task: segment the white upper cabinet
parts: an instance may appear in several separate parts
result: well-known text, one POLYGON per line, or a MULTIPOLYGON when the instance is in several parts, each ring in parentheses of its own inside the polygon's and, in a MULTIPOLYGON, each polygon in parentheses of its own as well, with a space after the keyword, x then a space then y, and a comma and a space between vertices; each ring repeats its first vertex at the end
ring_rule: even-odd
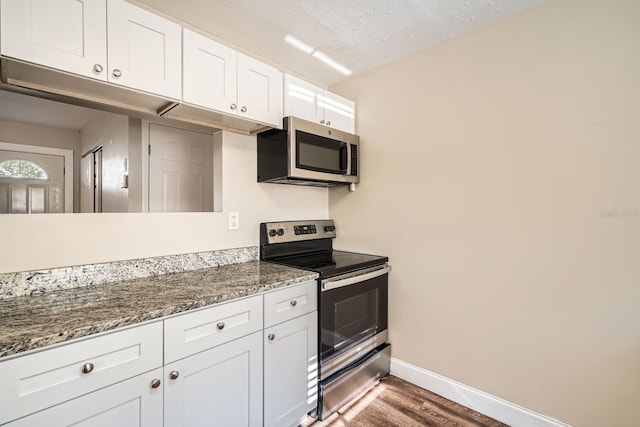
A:
POLYGON ((223 113, 277 126, 281 126, 282 110, 282 84, 283 74, 275 68, 254 59, 184 28, 183 63, 184 87, 183 98, 184 102, 218 111, 223 113))
POLYGON ((181 26, 175 23, 121 0, 109 0, 107 9, 108 17, 108 78, 110 82, 176 99, 181 99, 181 45, 182 37, 181 26))
POLYGON ((183 29, 183 100, 191 104, 229 113, 233 113, 231 106, 237 102, 237 80, 236 51, 190 30, 183 29))
POLYGON ((317 100, 318 91, 323 91, 322 89, 312 84, 291 75, 285 73, 284 82, 284 117, 293 116, 318 123, 322 118, 324 112, 318 111, 317 100))
POLYGON ((1 0, 1 51, 2 55, 70 72, 75 74, 107 81, 107 61, 106 0, 1 0))
POLYGON ((13 0, 2 0, 1 54, 6 56, 67 72, 175 99, 181 99, 181 26, 175 23, 121 0, 13 0))
POLYGON ((283 97, 282 92, 283 74, 275 68, 242 54, 238 53, 238 112, 240 116, 272 124, 278 127, 282 127, 283 107, 283 97))
POLYGON ((318 110, 323 112, 323 116, 320 123, 328 126, 337 129, 351 133, 355 133, 355 102, 325 90, 323 93, 317 95, 317 102, 318 110))
POLYGON ((284 116, 293 116, 302 118, 306 120, 316 122, 337 129, 351 133, 355 133, 355 103, 348 99, 335 94, 289 74, 286 74, 284 78, 284 116))

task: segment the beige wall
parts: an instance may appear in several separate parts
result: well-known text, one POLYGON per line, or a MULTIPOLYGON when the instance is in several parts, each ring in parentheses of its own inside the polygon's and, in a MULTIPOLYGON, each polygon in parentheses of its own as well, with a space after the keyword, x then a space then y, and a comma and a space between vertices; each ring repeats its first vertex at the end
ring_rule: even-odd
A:
POLYGON ((515 17, 449 41, 332 87, 336 92, 355 99, 358 106, 358 130, 362 138, 362 182, 352 195, 344 189, 330 190, 330 213, 341 230, 336 247, 388 254, 394 267, 390 281, 390 333, 395 357, 576 426, 640 426, 640 150, 640 1, 555 0, 515 17))
POLYGON ((134 213, 21 215, 5 215, 0 217, 0 228, 3 233, 3 241, 12 242, 9 249, 3 245, 0 254, 0 273, 118 260, 258 245, 259 222, 308 218, 328 218, 328 189, 256 183, 256 138, 223 131, 222 142, 223 213, 160 213, 156 214, 134 213), (228 215, 230 211, 240 212, 240 230, 228 231, 228 215))
POLYGON ((45 126, 41 126, 0 120, 0 142, 48 147, 53 148, 67 149, 73 151, 74 183, 74 211, 79 211, 79 163, 80 137, 79 132, 75 131, 45 126))

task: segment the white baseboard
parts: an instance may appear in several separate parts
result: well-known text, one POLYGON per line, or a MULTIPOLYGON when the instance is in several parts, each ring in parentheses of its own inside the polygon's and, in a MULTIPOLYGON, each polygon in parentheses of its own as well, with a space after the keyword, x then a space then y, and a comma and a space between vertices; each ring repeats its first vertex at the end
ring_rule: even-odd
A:
POLYGON ((497 420, 514 427, 570 427, 569 425, 549 417, 537 413, 461 383, 397 359, 391 357, 391 374, 404 380, 428 390, 497 420))

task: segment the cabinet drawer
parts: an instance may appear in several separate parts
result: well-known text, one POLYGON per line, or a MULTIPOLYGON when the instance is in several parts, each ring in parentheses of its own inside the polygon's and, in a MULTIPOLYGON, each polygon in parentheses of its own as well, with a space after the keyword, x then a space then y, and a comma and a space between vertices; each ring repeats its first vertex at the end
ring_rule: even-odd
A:
POLYGON ((260 330, 263 328, 263 316, 262 295, 252 297, 218 305, 165 320, 165 339, 164 346, 165 364, 208 349, 260 330))
POLYGON ((0 400, 2 407, 0 414, 0 424, 54 405, 153 369, 162 366, 162 322, 155 322, 150 324, 75 342, 56 348, 0 362, 0 376, 2 383, 0 390, 0 400))
POLYGON ((317 293, 318 286, 316 281, 310 281, 299 285, 295 285, 265 294, 264 298, 265 314, 265 328, 317 310, 317 293))

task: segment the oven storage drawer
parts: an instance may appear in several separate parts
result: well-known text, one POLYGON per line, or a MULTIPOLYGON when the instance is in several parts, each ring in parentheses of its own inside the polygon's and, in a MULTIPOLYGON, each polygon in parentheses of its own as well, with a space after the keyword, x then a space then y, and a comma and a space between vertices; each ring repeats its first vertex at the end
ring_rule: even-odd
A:
POLYGON ((318 418, 322 421, 356 398, 367 391, 376 384, 382 378, 387 376, 390 371, 390 344, 383 344, 366 356, 354 366, 349 367, 320 383, 320 394, 321 398, 318 408, 318 418))
POLYGON ((24 356, 19 356, 0 363, 0 376, 2 383, 0 390, 0 424, 52 406, 162 366, 162 321, 149 324, 82 340, 24 356))
POLYGON ((165 364, 225 343, 263 329, 263 307, 262 294, 252 297, 216 305, 212 307, 190 312, 170 318, 164 321, 164 350, 165 364))
POLYGON ((264 304, 265 312, 264 316, 265 324, 265 328, 272 326, 297 317, 317 310, 317 282, 313 280, 298 285, 294 285, 271 292, 264 295, 264 304))

